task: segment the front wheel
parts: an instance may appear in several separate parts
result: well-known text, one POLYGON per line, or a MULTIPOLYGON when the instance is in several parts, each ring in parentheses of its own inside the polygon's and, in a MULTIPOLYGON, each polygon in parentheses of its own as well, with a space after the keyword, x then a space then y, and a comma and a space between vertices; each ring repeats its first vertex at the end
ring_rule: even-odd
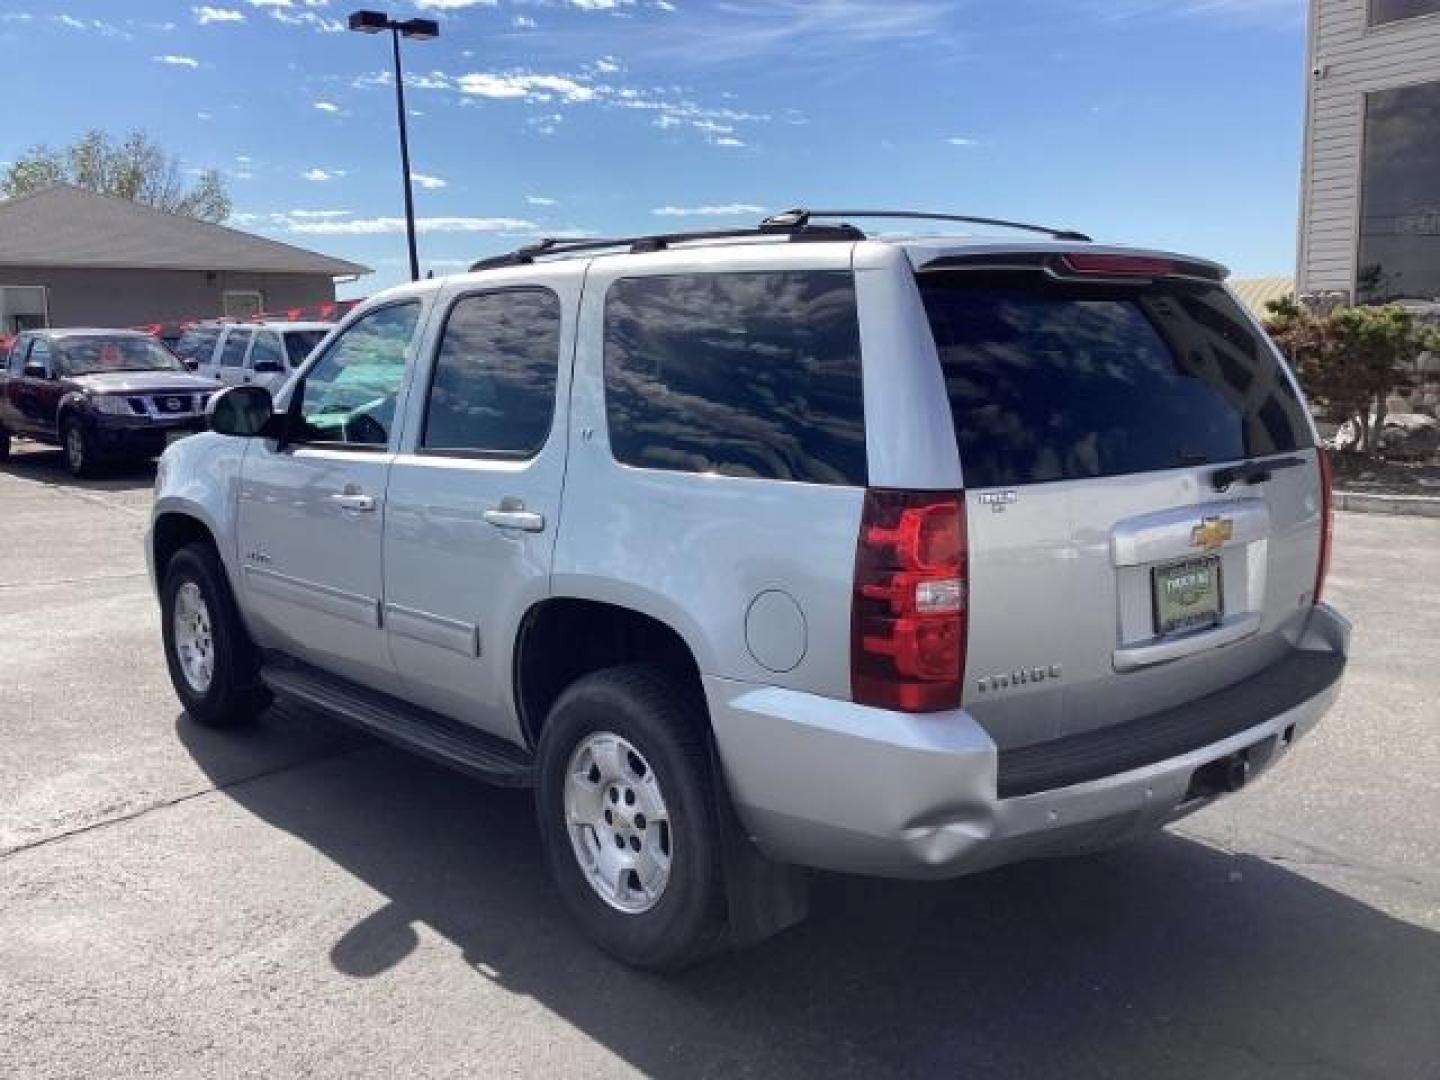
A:
POLYGON ((84 478, 93 475, 95 467, 93 441, 78 418, 68 417, 62 427, 62 445, 67 469, 75 478, 84 478))
POLYGON ((269 703, 269 694, 258 682, 258 663, 255 650, 242 624, 222 565, 212 546, 197 543, 185 546, 171 560, 165 570, 161 592, 162 632, 168 669, 175 692, 192 718, 208 727, 229 727, 252 721, 269 703))
POLYGON ((636 665, 603 670, 582 678, 565 691, 547 718, 537 753, 537 811, 550 871, 573 915, 597 944, 629 965, 654 970, 676 970, 701 960, 719 945, 726 924, 719 827, 704 721, 683 686, 659 668, 636 665))

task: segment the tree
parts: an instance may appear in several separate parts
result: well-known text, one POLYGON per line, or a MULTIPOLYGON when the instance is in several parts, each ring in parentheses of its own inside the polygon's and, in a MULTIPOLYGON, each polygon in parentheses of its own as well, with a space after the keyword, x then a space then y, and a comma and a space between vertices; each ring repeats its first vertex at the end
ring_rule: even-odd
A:
POLYGON ((1325 408, 1333 420, 1353 419, 1361 435, 1359 448, 1374 450, 1376 435, 1384 424, 1387 396, 1402 381, 1404 365, 1413 364, 1424 350, 1440 347, 1440 335, 1417 322, 1413 315, 1398 305, 1343 307, 1324 313, 1313 312, 1289 298, 1269 303, 1268 331, 1292 362, 1308 395, 1325 408))
POLYGON ((232 203, 220 174, 214 170, 201 171, 190 186, 184 181, 180 161, 138 130, 118 141, 105 133, 94 129, 72 145, 59 149, 37 144, 10 165, 0 177, 0 198, 14 198, 60 183, 68 183, 98 193, 138 202, 158 209, 216 223, 227 220, 232 203))

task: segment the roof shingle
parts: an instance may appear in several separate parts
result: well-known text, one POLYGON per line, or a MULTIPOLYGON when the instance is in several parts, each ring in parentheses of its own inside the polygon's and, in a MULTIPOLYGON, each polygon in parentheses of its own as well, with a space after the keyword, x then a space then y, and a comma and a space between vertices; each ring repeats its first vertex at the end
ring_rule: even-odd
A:
POLYGON ((0 266, 132 269, 169 269, 271 273, 321 274, 334 277, 369 273, 368 267, 236 230, 169 213, 126 200, 92 193, 69 185, 58 185, 0 204, 0 266))

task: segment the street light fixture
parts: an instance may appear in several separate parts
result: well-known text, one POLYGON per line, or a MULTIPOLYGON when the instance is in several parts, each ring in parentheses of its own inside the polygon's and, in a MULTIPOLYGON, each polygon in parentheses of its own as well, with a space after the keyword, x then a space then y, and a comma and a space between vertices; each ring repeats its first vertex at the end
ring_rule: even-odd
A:
POLYGON ((417 18, 401 21, 393 20, 386 13, 368 10, 353 12, 348 18, 348 28, 352 31, 369 34, 378 34, 388 30, 392 35, 393 58, 407 235, 411 280, 416 281, 420 279, 408 141, 407 113, 404 95, 404 81, 399 42, 402 36, 418 40, 432 40, 440 35, 437 21, 417 18))

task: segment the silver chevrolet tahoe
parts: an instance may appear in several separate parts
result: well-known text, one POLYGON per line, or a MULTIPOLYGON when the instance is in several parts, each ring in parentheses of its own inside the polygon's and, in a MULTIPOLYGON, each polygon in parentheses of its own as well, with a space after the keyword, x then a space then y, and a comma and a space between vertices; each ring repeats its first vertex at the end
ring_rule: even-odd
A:
POLYGON ((1330 548, 1330 474, 1299 388, 1265 333, 1225 288, 1223 267, 1190 257, 1104 246, 1067 231, 898 240, 867 237, 848 214, 794 211, 743 231, 533 244, 457 276, 394 288, 358 306, 278 392, 236 386, 211 401, 208 432, 172 445, 161 460, 148 547, 174 689, 199 724, 251 722, 274 697, 299 702, 495 783, 532 786, 548 864, 569 908, 595 942, 632 965, 669 970, 762 939, 805 915, 805 868, 913 878, 945 878, 1023 858, 1098 849, 1142 835, 1241 787, 1285 755, 1335 700, 1348 652, 1349 624, 1321 600, 1330 548))

